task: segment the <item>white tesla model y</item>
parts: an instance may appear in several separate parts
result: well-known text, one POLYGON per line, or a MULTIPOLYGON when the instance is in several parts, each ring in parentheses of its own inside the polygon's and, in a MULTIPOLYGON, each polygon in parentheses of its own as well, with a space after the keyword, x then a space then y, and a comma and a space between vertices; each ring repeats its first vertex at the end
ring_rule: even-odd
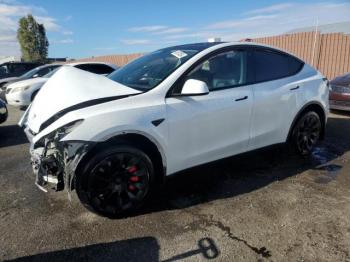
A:
POLYGON ((36 177, 36 183, 44 192, 48 185, 55 185, 56 190, 76 190, 79 198, 85 206, 96 213, 108 216, 123 215, 141 205, 157 183, 167 176, 191 167, 274 144, 289 142, 302 155, 308 154, 318 140, 323 138, 328 112, 328 84, 326 79, 316 70, 298 58, 284 51, 252 43, 198 43, 165 48, 146 55, 129 63, 106 78, 71 67, 62 67, 43 87, 20 121, 31 143, 32 164, 36 177))

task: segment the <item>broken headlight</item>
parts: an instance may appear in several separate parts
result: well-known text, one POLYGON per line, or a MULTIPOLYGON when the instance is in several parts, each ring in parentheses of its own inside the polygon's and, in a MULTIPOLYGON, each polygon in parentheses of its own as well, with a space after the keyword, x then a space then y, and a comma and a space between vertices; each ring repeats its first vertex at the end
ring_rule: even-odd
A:
POLYGON ((80 120, 76 120, 65 125, 57 129, 56 131, 55 138, 56 136, 59 140, 61 139, 68 134, 73 131, 76 127, 80 125, 83 121, 81 118, 80 120))
POLYGON ((60 140, 75 129, 78 126, 83 122, 83 119, 79 119, 71 122, 61 127, 60 127, 54 131, 43 137, 35 144, 35 147, 45 146, 47 142, 51 141, 51 142, 55 141, 56 142, 60 140))

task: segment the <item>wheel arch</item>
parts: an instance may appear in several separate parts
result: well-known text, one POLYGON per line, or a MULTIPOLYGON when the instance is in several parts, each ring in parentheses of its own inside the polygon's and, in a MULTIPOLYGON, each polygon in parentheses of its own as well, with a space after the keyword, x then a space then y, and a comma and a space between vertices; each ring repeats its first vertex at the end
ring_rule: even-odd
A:
POLYGON ((96 152, 106 147, 116 146, 121 144, 125 144, 133 146, 145 152, 151 159, 154 165, 156 183, 163 183, 166 173, 166 161, 165 157, 164 152, 155 140, 143 134, 134 132, 124 133, 115 135, 104 141, 96 143, 83 157, 79 162, 74 173, 77 174, 83 170, 86 164, 96 152))
POLYGON ((321 122, 322 127, 321 134, 321 139, 324 139, 325 136, 326 120, 327 115, 325 110, 323 106, 320 102, 316 101, 312 101, 304 105, 299 111, 295 117, 289 129, 289 130, 286 142, 290 141, 290 140, 292 136, 293 130, 297 122, 305 113, 310 111, 314 111, 319 115, 321 122))

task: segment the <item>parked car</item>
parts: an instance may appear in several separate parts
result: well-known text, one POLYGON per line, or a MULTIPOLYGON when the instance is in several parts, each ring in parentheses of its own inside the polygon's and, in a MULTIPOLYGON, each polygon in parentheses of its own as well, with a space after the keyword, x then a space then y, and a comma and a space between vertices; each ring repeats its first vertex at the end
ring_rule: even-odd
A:
POLYGON ((20 76, 16 77, 12 77, 0 79, 0 88, 4 87, 4 86, 9 84, 12 83, 24 80, 38 77, 42 77, 61 65, 57 64, 46 64, 48 65, 39 66, 25 73, 20 76))
POLYGON ((350 111, 350 73, 339 76, 330 81, 330 108, 332 109, 350 111))
MULTIPOLYGON (((45 75, 41 77, 34 78, 21 81, 11 84, 6 87, 6 99, 7 103, 14 106, 25 107, 29 105, 33 100, 41 88, 46 82, 58 69, 58 68, 45 75)), ((111 64, 101 63, 75 63, 67 64, 67 66, 71 66, 87 71, 98 74, 105 75, 110 73, 117 69, 116 65, 111 64)))
POLYGON ((124 215, 138 208, 147 198, 155 186, 168 176, 185 169, 234 155, 275 144, 288 142, 301 155, 309 154, 318 140, 323 138, 327 119, 329 90, 327 81, 319 72, 298 58, 281 50, 260 44, 239 43, 201 43, 170 47, 148 54, 129 63, 106 78, 69 67, 62 68, 49 80, 25 113, 19 124, 24 127, 31 146, 32 163, 37 185, 45 191, 47 185, 54 185, 56 190, 76 190, 80 200, 87 208, 101 215, 112 216, 124 215))
POLYGON ((14 77, 6 78, 0 80, 0 98, 6 101, 6 89, 8 85, 15 82, 22 81, 27 79, 31 79, 39 77, 42 77, 58 67, 62 66, 61 65, 55 64, 51 64, 49 65, 45 65, 37 67, 33 69, 18 77, 14 77))
POLYGON ((34 68, 39 66, 42 64, 38 63, 20 62, 8 62, 0 64, 0 79, 5 78, 12 77, 16 77, 20 76, 34 68))
POLYGON ((8 116, 8 111, 6 105, 6 103, 2 100, 0 98, 0 124, 6 121, 8 116))

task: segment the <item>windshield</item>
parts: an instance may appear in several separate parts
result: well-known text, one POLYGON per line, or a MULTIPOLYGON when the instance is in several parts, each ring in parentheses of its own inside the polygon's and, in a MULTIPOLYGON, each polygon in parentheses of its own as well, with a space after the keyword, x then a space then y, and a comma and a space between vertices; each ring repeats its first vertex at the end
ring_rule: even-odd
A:
POLYGON ((61 66, 60 66, 56 68, 50 72, 43 76, 41 77, 45 78, 49 78, 60 69, 61 66))
POLYGON ((202 49, 186 48, 191 46, 182 46, 185 48, 179 49, 179 47, 168 48, 159 50, 139 58, 135 60, 109 75, 108 78, 127 86, 142 91, 147 91, 153 88, 157 85, 173 72, 176 69, 200 51, 202 49))
POLYGON ((20 78, 30 78, 38 72, 41 68, 42 67, 37 67, 33 69, 20 76, 20 78))

